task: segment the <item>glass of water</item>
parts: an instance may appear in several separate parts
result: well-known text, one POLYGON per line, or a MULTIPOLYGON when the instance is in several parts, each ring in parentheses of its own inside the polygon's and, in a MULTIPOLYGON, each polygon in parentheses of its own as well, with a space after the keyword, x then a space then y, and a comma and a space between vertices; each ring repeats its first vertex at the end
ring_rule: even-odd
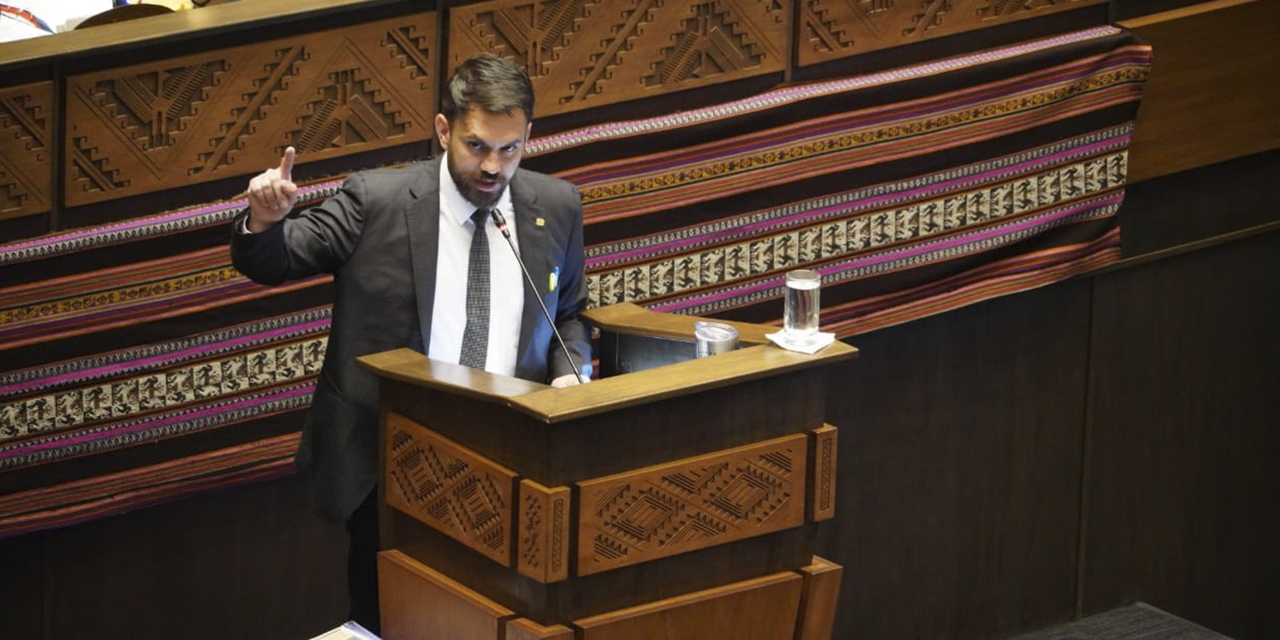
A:
POLYGON ((814 270, 793 270, 786 274, 784 317, 783 329, 788 339, 804 342, 816 338, 819 327, 819 316, 821 276, 814 270))

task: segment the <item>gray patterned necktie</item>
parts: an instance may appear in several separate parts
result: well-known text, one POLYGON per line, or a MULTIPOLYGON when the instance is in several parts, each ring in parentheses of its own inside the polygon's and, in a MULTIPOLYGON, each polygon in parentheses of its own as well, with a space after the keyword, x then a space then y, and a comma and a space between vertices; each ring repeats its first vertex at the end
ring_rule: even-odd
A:
POLYGON ((472 368, 484 369, 487 357, 490 297, 490 270, 489 249, 485 227, 490 211, 486 208, 476 209, 471 218, 475 226, 470 251, 467 283, 466 306, 466 321, 459 363, 472 368))

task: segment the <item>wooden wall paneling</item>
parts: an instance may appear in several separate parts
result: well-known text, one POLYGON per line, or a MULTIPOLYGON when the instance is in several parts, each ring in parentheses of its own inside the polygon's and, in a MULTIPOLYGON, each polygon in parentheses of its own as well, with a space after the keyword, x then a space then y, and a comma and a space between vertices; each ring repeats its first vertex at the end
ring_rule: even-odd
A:
POLYGON ((456 65, 477 52, 493 52, 523 64, 534 82, 539 117, 607 105, 784 71, 788 63, 787 40, 791 8, 789 0, 723 0, 719 2, 688 0, 660 4, 646 0, 603 0, 592 3, 569 3, 540 0, 498 0, 450 8, 448 58, 449 74, 456 65))
POLYGON ((1219 0, 1123 22, 1124 26, 1153 46, 1154 60, 1138 115, 1130 156, 1129 180, 1134 182, 1265 151, 1280 147, 1280 57, 1280 50, 1275 45, 1276 25, 1280 23, 1280 3, 1268 0, 1219 0))
POLYGON ((1126 187, 1125 200, 1119 212, 1123 230, 1123 256, 1130 258, 1229 233, 1242 231, 1280 221, 1280 207, 1276 206, 1273 189, 1267 186, 1280 172, 1280 148, 1271 151, 1195 169, 1149 179, 1126 187))
POLYGON ((574 626, 580 628, 582 640, 700 640, 711 638, 751 638, 755 640, 789 640, 793 638, 802 582, 801 575, 790 572, 783 572, 679 597, 575 621, 574 626))
POLYGON ((1111 0, 1110 5, 1112 20, 1122 20, 1179 8, 1206 1, 1204 0, 1111 0))
POLYGON ((302 163, 429 139, 433 132, 435 14, 421 13, 290 37, 67 77, 67 136, 65 141, 66 201, 70 207, 255 172, 278 163, 285 146, 294 145, 302 163))
POLYGON ((836 366, 828 377, 828 421, 841 427, 836 516, 818 527, 817 554, 845 567, 833 638, 875 638, 879 640, 994 638, 1070 620, 1074 611, 1079 513, 1081 443, 1088 353, 1089 283, 1070 281, 856 336, 859 359, 836 366))
POLYGON ((42 532, 0 540, 0 565, 3 569, 3 577, 0 581, 0 638, 42 638, 47 594, 45 579, 45 536, 42 532))
POLYGON ((40 534, 44 539, 44 587, 43 633, 38 635, 3 635, 7 639, 74 640, 121 640, 141 638, 182 638, 186 640, 277 640, 281 638, 311 638, 344 622, 347 610, 346 533, 342 525, 323 522, 309 511, 305 476, 292 476, 176 501, 40 534))
POLYGON ((1086 615, 1139 599, 1238 640, 1274 638, 1280 615, 1274 604, 1280 596, 1280 482, 1280 446, 1275 393, 1280 383, 1280 337, 1274 329, 1280 301, 1280 233, 1271 233, 1099 276, 1095 287, 1091 397, 1085 502, 1085 545, 1082 562, 1082 610, 1086 615))
POLYGON ((55 118, 53 81, 44 81, 0 88, 0 221, 50 212, 54 186, 51 154, 56 125, 55 118))
POLYGON ((805 66, 975 30, 1107 2, 1107 0, 1047 0, 1040 2, 1014 2, 1007 0, 922 0, 914 2, 887 0, 799 0, 799 18, 796 26, 797 64, 805 66))

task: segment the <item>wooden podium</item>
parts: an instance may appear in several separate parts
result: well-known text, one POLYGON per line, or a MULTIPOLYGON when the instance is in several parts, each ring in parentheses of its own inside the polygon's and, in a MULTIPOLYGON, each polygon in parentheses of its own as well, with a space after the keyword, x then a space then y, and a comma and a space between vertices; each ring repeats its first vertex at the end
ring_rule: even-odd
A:
POLYGON ((601 380, 562 389, 430 360, 409 349, 364 356, 359 362, 381 378, 382 464, 379 576, 383 640, 533 639, 594 640, 818 639, 829 638, 842 568, 813 555, 816 522, 833 517, 837 428, 824 423, 825 367, 857 353, 839 341, 811 356, 782 350, 763 338, 771 327, 739 323, 740 350, 695 360, 692 317, 660 314, 625 303, 590 312, 587 320, 600 329, 601 380))

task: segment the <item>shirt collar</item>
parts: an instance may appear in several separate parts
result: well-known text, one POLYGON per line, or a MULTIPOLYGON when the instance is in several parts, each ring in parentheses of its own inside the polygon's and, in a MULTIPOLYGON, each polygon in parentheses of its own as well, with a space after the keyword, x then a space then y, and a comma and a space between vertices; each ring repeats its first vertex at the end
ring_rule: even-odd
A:
MULTIPOLYGON (((449 172, 447 151, 443 154, 440 165, 439 185, 441 214, 448 216, 460 225, 464 225, 470 218, 478 207, 465 198, 461 193, 449 172)), ((508 183, 495 206, 505 217, 510 218, 513 211, 510 193, 510 183, 508 183)))

